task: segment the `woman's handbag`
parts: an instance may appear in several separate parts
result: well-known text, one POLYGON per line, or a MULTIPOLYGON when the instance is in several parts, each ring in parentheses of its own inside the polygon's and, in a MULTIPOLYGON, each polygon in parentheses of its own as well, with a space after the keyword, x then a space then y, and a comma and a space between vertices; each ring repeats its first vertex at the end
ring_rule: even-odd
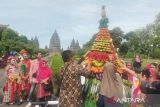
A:
POLYGON ((43 89, 46 91, 52 91, 53 87, 52 82, 51 80, 48 80, 48 84, 42 83, 43 89))

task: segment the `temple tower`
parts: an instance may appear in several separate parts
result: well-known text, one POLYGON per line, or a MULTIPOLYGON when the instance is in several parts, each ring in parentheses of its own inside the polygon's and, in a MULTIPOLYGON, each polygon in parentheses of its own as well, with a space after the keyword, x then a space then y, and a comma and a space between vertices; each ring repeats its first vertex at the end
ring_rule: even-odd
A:
POLYGON ((56 30, 55 31, 52 36, 50 40, 49 51, 51 53, 60 53, 61 51, 60 39, 58 34, 56 30))

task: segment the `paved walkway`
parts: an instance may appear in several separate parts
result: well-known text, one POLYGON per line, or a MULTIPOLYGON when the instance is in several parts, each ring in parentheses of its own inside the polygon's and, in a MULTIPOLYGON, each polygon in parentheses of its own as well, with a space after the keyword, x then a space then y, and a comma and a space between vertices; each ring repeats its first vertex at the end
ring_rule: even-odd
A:
POLYGON ((12 105, 0 104, 0 107, 25 107, 26 106, 26 102, 25 104, 19 105, 12 105))
POLYGON ((5 82, 4 69, 0 69, 0 104, 2 101, 3 89, 4 84, 5 82))
MULTIPOLYGON (((28 104, 26 103, 19 105, 12 105, 0 104, 0 107, 24 107, 28 104)), ((48 106, 51 107, 58 107, 56 106, 48 106)), ((34 107, 33 105, 32 107, 34 107)))

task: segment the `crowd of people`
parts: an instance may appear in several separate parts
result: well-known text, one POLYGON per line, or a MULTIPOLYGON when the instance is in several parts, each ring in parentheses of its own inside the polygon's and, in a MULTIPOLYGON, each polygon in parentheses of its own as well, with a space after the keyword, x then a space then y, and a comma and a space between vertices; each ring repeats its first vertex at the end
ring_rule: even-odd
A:
MULTIPOLYGON (((160 75, 160 64, 154 62, 154 63, 149 64, 144 68, 142 70, 142 61, 139 55, 136 55, 133 62, 126 62, 124 66, 120 70, 124 71, 122 75, 116 71, 111 55, 109 60, 104 66, 103 77, 101 81, 100 86, 98 93, 99 93, 99 97, 97 100, 97 107, 135 107, 139 104, 146 105, 143 107, 155 107, 152 102, 156 101, 152 98, 157 98, 151 94, 159 94, 160 86, 160 81, 159 83, 160 75), (123 99, 126 98, 131 98, 130 102, 124 101, 120 101, 117 99, 123 99), (143 99, 144 102, 137 102, 136 98, 143 99)), ((20 61, 17 61, 17 58, 11 55, 8 59, 8 63, 5 74, 7 80, 4 87, 4 95, 3 102, 7 104, 15 104, 13 103, 20 104, 25 101, 29 101, 26 107, 30 107, 32 101, 48 101, 50 100, 53 93, 52 80, 53 79, 52 75, 52 71, 45 60, 41 58, 41 53, 36 53, 36 59, 31 60, 27 51, 21 49, 20 53, 22 57, 20 61)), ((59 107, 84 107, 84 101, 82 97, 82 93, 83 93, 81 81, 81 76, 88 78, 95 78, 94 74, 90 73, 91 63, 85 66, 81 64, 83 57, 78 63, 74 60, 72 51, 67 50, 62 52, 62 56, 64 63, 60 70, 59 75, 60 79, 59 80, 59 89, 58 93, 59 101, 59 107)))
POLYGON ((159 76, 160 68, 160 64, 159 64, 156 62, 148 64, 146 67, 142 68, 142 61, 139 55, 136 55, 134 60, 132 64, 132 62, 126 62, 126 65, 121 69, 125 71, 123 74, 119 74, 115 69, 114 64, 109 62, 105 64, 104 69, 103 77, 101 82, 99 94, 99 98, 97 102, 97 107, 138 107, 138 105, 141 105, 143 107, 159 107, 160 89, 160 74, 159 76))
MULTIPOLYGON (((52 85, 50 82, 52 78, 52 70, 48 67, 47 63, 42 57, 40 52, 36 53, 36 59, 32 60, 29 57, 29 53, 25 50, 24 49, 20 51, 20 53, 22 57, 19 60, 18 58, 14 56, 10 56, 8 59, 8 65, 7 65, 5 70, 6 82, 3 89, 4 93, 3 102, 10 105, 15 104, 21 104, 25 101, 31 102, 32 101, 35 99, 39 101, 44 101, 47 99, 48 101, 51 96, 52 92, 52 88, 48 88, 49 87, 47 85, 51 86, 52 85), (34 95, 35 91, 36 89, 36 95, 34 95), (48 87, 46 88, 43 87, 48 87)), ((28 106, 32 105, 29 102, 28 106)))
MULTIPOLYGON (((142 61, 139 55, 136 55, 132 65, 131 61, 126 63, 121 69, 116 69, 114 63, 114 59, 111 54, 110 56, 109 54, 109 62, 107 62, 104 66, 103 77, 101 81, 100 86, 98 93, 99 93, 99 97, 97 100, 96 106, 99 107, 137 107, 137 105, 140 105, 144 107, 159 107, 159 102, 160 86, 159 77, 160 65, 157 64, 159 63, 152 63, 147 65, 146 68, 142 68, 142 61), (125 71, 123 72, 125 73, 121 74, 116 70, 120 70, 125 71)), ((81 61, 77 64, 78 63, 74 63, 72 52, 68 50, 63 52, 62 56, 65 62, 64 66, 61 70, 61 75, 62 81, 60 95, 59 102, 59 106, 62 107, 84 107, 83 102, 84 104, 84 100, 82 98, 82 91, 80 82, 80 78, 82 75, 88 78, 95 78, 95 77, 90 71, 90 69, 91 65, 89 64, 85 67, 81 65, 79 65, 81 61)))

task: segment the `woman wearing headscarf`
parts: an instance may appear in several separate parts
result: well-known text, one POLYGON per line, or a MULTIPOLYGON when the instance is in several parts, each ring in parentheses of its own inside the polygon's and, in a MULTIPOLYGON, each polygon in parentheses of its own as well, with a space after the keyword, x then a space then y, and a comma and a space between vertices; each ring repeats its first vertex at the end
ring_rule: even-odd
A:
MULTIPOLYGON (((114 64, 110 62, 107 62, 104 66, 103 78, 102 79, 100 86, 99 94, 99 98, 97 102, 97 107, 123 107, 123 103, 120 101, 122 100, 124 96, 123 95, 123 86, 122 79, 119 73, 116 72, 116 69, 114 64)), ((136 74, 131 70, 124 66, 124 68, 120 70, 125 70, 127 72, 131 73, 131 74, 136 76, 136 74)))
POLYGON ((142 63, 141 65, 142 61, 140 57, 140 55, 135 55, 135 58, 133 62, 133 68, 135 72, 136 70, 136 73, 140 73, 141 69, 140 71, 141 67, 142 63))
MULTIPOLYGON (((131 89, 133 81, 133 75, 129 74, 128 72, 124 72, 123 74, 122 72, 122 78, 123 84, 124 94, 126 98, 131 98, 131 89)), ((132 65, 131 62, 126 62, 126 67, 130 69, 132 69, 132 65)), ((131 103, 129 102, 125 102, 124 105, 124 107, 130 107, 131 105, 131 103)))
POLYGON ((37 99, 40 101, 42 101, 49 100, 51 96, 52 91, 52 87, 50 87, 52 84, 51 85, 52 70, 48 67, 46 62, 45 60, 41 60, 39 63, 39 66, 36 77, 38 85, 37 95, 37 99), (48 85, 49 87, 51 88, 46 90, 45 87, 46 85, 48 89, 48 85))
POLYGON ((151 63, 150 65, 150 69, 149 69, 151 74, 152 80, 152 81, 156 81, 157 79, 158 72, 157 65, 159 64, 155 63, 151 63))

